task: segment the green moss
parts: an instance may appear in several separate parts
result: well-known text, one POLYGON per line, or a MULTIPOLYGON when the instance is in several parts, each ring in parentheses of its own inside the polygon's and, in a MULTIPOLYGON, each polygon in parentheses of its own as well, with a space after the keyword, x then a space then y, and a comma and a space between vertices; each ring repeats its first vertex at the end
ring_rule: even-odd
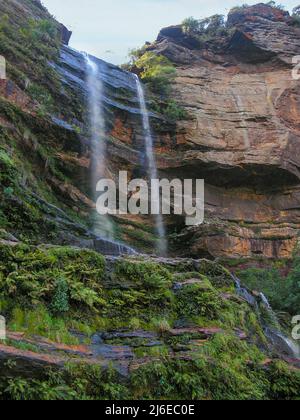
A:
POLYGON ((250 268, 243 270, 239 270, 237 274, 245 285, 250 289, 262 292, 266 295, 275 311, 282 312, 286 312, 292 315, 299 313, 300 309, 299 275, 300 271, 300 260, 297 254, 290 264, 291 266, 290 272, 286 275, 281 275, 281 265, 277 263, 273 267, 268 269, 256 268, 250 268))
POLYGON ((39 103, 41 107, 40 106, 39 112, 43 112, 44 114, 49 113, 53 113, 55 109, 54 102, 54 101, 51 95, 44 87, 38 85, 38 84, 32 83, 34 84, 30 84, 29 89, 28 87, 27 92, 32 98, 33 99, 39 103))
POLYGON ((165 95, 169 94, 171 87, 172 82, 176 75, 176 70, 172 62, 165 57, 161 55, 157 55, 151 52, 145 52, 142 56, 137 59, 134 64, 138 69, 142 70, 141 77, 145 83, 147 83, 153 92, 160 94, 165 95))
POLYGON ((184 286, 180 289, 176 296, 177 300, 177 304, 176 306, 179 316, 187 319, 191 319, 202 316, 210 320, 220 319, 220 314, 224 306, 218 294, 213 289, 209 290, 209 289, 204 290, 202 286, 198 284, 192 284, 184 286))
POLYGON ((29 336, 34 335, 43 336, 55 342, 73 345, 79 344, 78 339, 73 336, 69 331, 66 322, 61 318, 56 318, 50 315, 45 306, 39 306, 33 310, 25 311, 18 307, 14 309, 8 326, 11 331, 18 331, 16 332, 24 331, 29 336))
POLYGON ((170 349, 166 346, 155 346, 153 347, 141 347, 134 349, 134 353, 137 358, 154 357, 152 358, 163 357, 167 357, 169 354, 170 349))
POLYGON ((172 277, 170 272, 166 269, 155 263, 142 261, 138 262, 127 260, 129 261, 123 261, 116 264, 114 275, 119 278, 126 280, 132 283, 136 286, 142 287, 146 289, 153 290, 157 290, 166 289, 170 288, 172 281, 172 277))
MULTIPOLYGON (((191 272, 191 266, 187 263, 174 267, 175 274, 162 265, 137 258, 126 258, 106 266, 102 256, 92 251, 66 247, 34 247, 27 245, 8 246, 1 244, 0 249, 0 312, 7 318, 9 330, 24 331, 26 336, 39 335, 60 343, 79 344, 71 331, 82 332, 88 345, 94 332, 143 329, 158 333, 159 342, 150 348, 148 339, 136 337, 132 338, 118 337, 105 342, 109 345, 132 346, 137 361, 127 378, 121 377, 119 373, 111 367, 101 367, 82 364, 68 365, 64 375, 55 379, 50 375, 39 381, 26 381, 22 378, 16 378, 11 382, 8 374, 0 377, 0 398, 31 399, 35 396, 41 399, 51 396, 55 399, 197 399, 239 399, 243 400, 278 399, 295 399, 299 396, 300 384, 299 374, 290 370, 286 364, 274 363, 264 367, 263 362, 269 356, 261 350, 268 347, 259 319, 250 307, 229 288, 227 274, 220 266, 205 261, 198 265, 201 272, 191 272), (209 339, 196 329, 174 337, 171 330, 177 324, 185 326, 219 327, 222 332, 209 339), (192 278, 198 279, 199 283, 182 285, 179 289, 172 286, 179 281, 183 282, 192 278), (236 331, 244 332, 248 339, 240 340, 236 331), (202 340, 198 344, 192 340, 202 340)), ((26 343, 19 345, 20 349, 27 350, 26 343)))
POLYGON ((58 279, 64 279, 68 287, 68 292, 71 305, 82 305, 94 310, 96 304, 101 304, 101 281, 104 275, 104 260, 102 256, 92 251, 82 250, 64 247, 56 247, 48 249, 39 249, 23 246, 17 246, 13 249, 4 245, 0 245, 0 288, 4 294, 20 302, 26 297, 26 304, 33 304, 45 303, 51 306, 57 297, 57 283, 58 279))
POLYGON ((181 120, 185 120, 189 118, 187 111, 174 100, 173 99, 169 99, 164 101, 154 100, 151 103, 151 107, 153 111, 162 115, 166 118, 169 122, 174 123, 181 120))
MULTIPOLYGON (((124 381, 113 367, 104 368, 88 365, 69 364, 67 368, 68 375, 50 372, 45 379, 40 381, 32 380, 0 378, 0 392, 3 397, 16 400, 46 399, 57 400, 84 400, 93 399, 116 400, 138 399, 143 400, 263 400, 273 399, 288 400, 298 399, 300 386, 300 376, 298 372, 291 371, 285 363, 277 362, 273 363, 266 369, 248 360, 261 361, 260 355, 250 347, 237 343, 234 338, 217 337, 210 345, 209 357, 204 355, 194 360, 183 360, 169 359, 162 356, 163 349, 155 349, 149 352, 157 359, 151 363, 143 364, 132 372, 131 376, 124 381), (229 351, 230 360, 218 359, 219 353, 224 354, 229 351), (242 353, 242 357, 236 355, 242 353)), ((137 350, 138 355, 143 355, 142 350, 137 350)))

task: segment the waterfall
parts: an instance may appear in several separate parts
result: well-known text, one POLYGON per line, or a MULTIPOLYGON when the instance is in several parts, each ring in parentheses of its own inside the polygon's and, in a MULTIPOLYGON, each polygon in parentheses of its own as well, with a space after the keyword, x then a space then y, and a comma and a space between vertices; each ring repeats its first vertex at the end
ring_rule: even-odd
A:
POLYGON ((281 332, 280 328, 280 324, 277 317, 270 304, 266 296, 262 293, 260 293, 260 298, 263 306, 268 314, 271 321, 271 326, 265 326, 265 332, 267 336, 274 346, 282 350, 282 351, 290 356, 297 358, 300 358, 300 347, 298 343, 281 332))
POLYGON ((237 294, 246 300, 249 305, 256 309, 258 309, 257 301, 256 301, 255 297, 251 294, 249 290, 247 290, 244 286, 243 288, 240 281, 234 274, 230 274, 233 279, 234 280, 237 294))
POLYGON ((290 338, 283 334, 280 330, 280 324, 277 317, 270 304, 266 296, 262 293, 259 294, 259 299, 256 298, 249 290, 242 286, 240 281, 236 275, 232 274, 231 276, 235 282, 236 290, 239 296, 240 296, 247 301, 249 305, 253 307, 259 314, 261 323, 264 329, 265 334, 271 344, 280 352, 282 352, 297 359, 300 358, 300 349, 299 344, 290 338), (262 312, 266 312, 268 320, 266 321, 265 317, 262 312))
MULTIPOLYGON (((102 101, 103 95, 103 87, 99 72, 98 65, 86 54, 87 77, 88 99, 89 117, 90 123, 92 150, 92 160, 91 164, 92 170, 92 181, 93 187, 95 186, 98 180, 105 175, 105 129, 103 111, 103 105, 102 101)), ((96 191, 95 187, 92 191, 96 191)))
MULTIPOLYGON (((88 54, 84 54, 86 65, 86 77, 88 96, 88 102, 89 120, 91 136, 91 162, 90 166, 91 174, 91 180, 93 196, 93 200, 95 203, 97 199, 96 186, 99 180, 105 177, 106 139, 105 132, 105 125, 103 107, 103 84, 101 78, 100 66, 94 61, 91 58, 88 54)), ((101 216, 96 213, 93 229, 94 233, 108 239, 113 240, 114 238, 114 232, 113 225, 108 216, 101 216)))
MULTIPOLYGON (((145 96, 144 92, 143 87, 137 75, 135 75, 136 80, 137 90, 141 113, 142 114, 143 130, 145 145, 148 167, 148 176, 151 180, 158 179, 158 174, 155 156, 154 155, 153 139, 150 126, 150 122, 149 115, 146 104, 145 96)), ((155 215, 155 219, 156 231, 158 235, 159 239, 158 246, 158 251, 161 256, 167 255, 168 246, 167 245, 166 233, 162 214, 159 211, 159 214, 155 215)), ((152 190, 151 199, 160 202, 160 198, 159 191, 154 193, 152 190)))

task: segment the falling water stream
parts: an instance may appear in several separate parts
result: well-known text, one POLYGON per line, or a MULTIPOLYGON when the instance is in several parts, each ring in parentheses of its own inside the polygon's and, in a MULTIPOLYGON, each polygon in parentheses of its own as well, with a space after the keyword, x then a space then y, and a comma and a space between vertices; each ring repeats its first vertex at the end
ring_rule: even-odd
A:
MULTIPOLYGON (((135 74, 137 89, 138 97, 142 116, 144 140, 148 165, 148 176, 151 180, 158 179, 158 174, 155 156, 154 155, 153 139, 150 126, 149 114, 147 109, 144 91, 143 87, 138 77, 135 74)), ((159 214, 155 215, 155 219, 156 231, 158 235, 159 239, 158 246, 158 251, 161 256, 166 256, 168 248, 167 244, 166 233, 162 214, 159 211, 159 214)), ((160 200, 159 191, 155 193, 152 189, 151 200, 156 200, 159 204, 160 200)))
POLYGON ((268 339, 274 347, 278 349, 284 353, 297 359, 300 358, 300 347, 298 343, 281 332, 280 324, 277 317, 270 304, 266 296, 262 293, 259 294, 259 299, 255 297, 250 291, 242 286, 240 280, 232 273, 232 277, 235 282, 236 288, 237 293, 247 301, 250 306, 251 306, 259 313, 261 312, 260 305, 264 308, 264 310, 268 315, 269 320, 270 321, 266 322, 261 318, 262 325, 263 323, 265 333, 268 339))
MULTIPOLYGON (((86 78, 88 98, 89 121, 91 136, 91 185, 93 193, 93 199, 95 203, 97 199, 96 186, 99 180, 106 176, 106 143, 105 122, 103 108, 103 103, 104 93, 103 84, 101 78, 101 64, 96 62, 88 55, 84 54, 86 66, 86 78)), ((107 255, 135 254, 135 251, 131 248, 114 240, 114 228, 109 216, 104 216, 96 213, 93 229, 93 233, 97 236, 94 242, 95 249, 107 255)))
POLYGON ((265 327, 265 332, 270 341, 272 342, 275 347, 278 346, 282 348, 285 353, 298 359, 300 358, 300 347, 298 343, 281 332, 280 324, 277 317, 270 304, 266 296, 262 293, 260 293, 260 297, 263 305, 264 305, 265 309, 268 313, 272 324, 273 325, 269 327, 265 327))
MULTIPOLYGON (((88 96, 88 103, 89 117, 91 136, 91 179, 94 203, 97 199, 96 186, 100 179, 105 177, 105 160, 106 150, 105 127, 105 123, 103 109, 103 86, 101 78, 100 67, 89 55, 85 54, 87 82, 88 96)), ((114 238, 114 232, 113 225, 108 216, 101 216, 97 214, 94 221, 94 233, 102 237, 111 240, 114 238)))
MULTIPOLYGON (((105 166, 105 126, 104 122, 102 98, 103 98, 103 88, 101 78, 100 78, 98 65, 87 55, 85 55, 87 70, 88 103, 92 146, 92 184, 95 186, 98 180, 98 174, 103 178, 105 174, 104 164, 105 166)), ((96 191, 94 187, 93 190, 96 191)))

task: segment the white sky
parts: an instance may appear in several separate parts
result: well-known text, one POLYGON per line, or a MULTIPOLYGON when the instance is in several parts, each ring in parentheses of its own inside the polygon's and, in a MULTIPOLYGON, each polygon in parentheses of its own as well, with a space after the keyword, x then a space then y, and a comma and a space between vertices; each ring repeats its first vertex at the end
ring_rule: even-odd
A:
MULTIPOLYGON (((180 23, 187 17, 204 18, 216 13, 226 14, 232 7, 246 3, 253 4, 259 3, 260 0, 158 0, 42 0, 44 4, 55 17, 73 31, 70 45, 78 50, 87 52, 112 63, 119 64, 126 62, 129 49, 142 46, 145 41, 151 41, 155 40, 161 28, 180 23)), ((300 3, 300 0, 281 0, 289 11, 300 3)))

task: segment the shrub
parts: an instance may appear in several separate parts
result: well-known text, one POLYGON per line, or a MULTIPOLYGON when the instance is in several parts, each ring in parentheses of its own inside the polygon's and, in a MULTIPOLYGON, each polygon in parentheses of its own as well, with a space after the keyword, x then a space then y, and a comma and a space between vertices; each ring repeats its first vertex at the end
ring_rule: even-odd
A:
MULTIPOLYGON (((13 188, 16 182, 16 178, 17 172, 13 159, 5 150, 1 149, 0 150, 0 183, 2 188, 13 188)), ((1 191, 0 189, 0 193, 1 195, 1 191)))
POLYGON ((153 319, 151 322, 152 327, 160 334, 163 334, 168 332, 172 329, 168 320, 163 318, 156 318, 158 319, 153 319))
POLYGON ((182 29, 185 34, 195 37, 198 41, 202 42, 208 41, 218 35, 227 35, 225 20, 225 16, 217 14, 205 19, 197 20, 192 17, 185 19, 182 24, 182 29))
POLYGON ((241 271, 238 274, 244 284, 249 288, 253 290, 257 290, 263 292, 268 298, 273 309, 279 311, 287 312, 293 316, 300 313, 300 257, 296 257, 294 261, 290 273, 284 278, 277 269, 260 269, 254 268, 241 271))
POLYGON ((197 317, 204 317, 210 320, 215 320, 220 318, 221 311, 223 306, 218 293, 216 293, 213 289, 209 290, 210 289, 204 288, 198 284, 193 284, 182 287, 178 292, 176 297, 177 299, 177 306, 178 315, 184 318, 189 319, 197 317))
POLYGON ((56 281, 54 294, 52 299, 51 306, 50 306, 53 313, 60 314, 68 312, 70 308, 69 303, 69 288, 66 279, 62 277, 61 277, 56 281))
POLYGON ((300 26, 300 5, 296 7, 293 10, 292 16, 293 20, 293 25, 296 26, 300 26))
POLYGON ((142 80, 148 87, 152 93, 154 93, 152 105, 154 111, 163 115, 172 122, 187 118, 187 112, 174 100, 169 98, 172 91, 172 84, 176 76, 176 69, 173 63, 167 58, 165 56, 156 54, 147 50, 144 46, 142 49, 132 51, 131 60, 131 67, 134 67, 140 70, 140 75, 142 80))
POLYGON ((300 16, 300 5, 298 6, 296 6, 293 10, 293 15, 298 16, 300 16))
POLYGON ((36 43, 44 41, 48 41, 48 42, 52 39, 57 39, 58 35, 58 31, 57 27, 54 22, 46 19, 37 20, 33 19, 29 19, 26 27, 20 28, 20 33, 25 41, 25 42, 29 44, 33 42, 36 43))
POLYGON ((186 18, 182 23, 182 28, 184 33, 188 35, 194 34, 198 32, 199 32, 200 28, 199 20, 198 20, 193 17, 188 17, 190 18, 186 18))
POLYGON ((285 363, 280 361, 275 361, 277 362, 273 362, 268 373, 268 378, 270 382, 270 387, 269 394, 271 399, 276 400, 295 400, 299 399, 300 381, 300 375, 299 371, 292 371, 285 363))
POLYGON ((145 54, 146 50, 146 46, 142 46, 144 47, 129 50, 129 61, 130 59, 129 65, 135 65, 136 61, 138 60, 145 54))
POLYGON ((173 64, 165 57, 161 55, 157 55, 151 52, 146 52, 135 62, 135 66, 142 71, 141 73, 141 77, 145 83, 149 85, 150 89, 155 93, 162 95, 166 95, 170 93, 171 84, 176 74, 176 70, 173 64))
POLYGON ((171 122, 175 122, 181 120, 187 119, 188 118, 188 114, 186 110, 175 101, 175 100, 170 99, 162 102, 153 102, 152 107, 152 109, 156 112, 161 114, 167 119, 171 122))
POLYGON ((6 295, 13 298, 19 303, 25 298, 28 304, 47 304, 53 311, 66 312, 68 307, 80 304, 84 307, 96 310, 96 305, 102 305, 101 295, 102 291, 101 281, 104 275, 105 259, 95 252, 66 247, 54 247, 47 250, 22 246, 18 246, 13 249, 8 246, 1 245, 0 250, 0 290, 6 295))
POLYGON ((36 101, 40 104, 40 107, 39 112, 44 114, 53 112, 54 108, 54 101, 50 93, 43 87, 36 84, 32 83, 27 90, 29 95, 36 101))
POLYGON ((69 332, 67 325, 63 319, 52 316, 44 305, 38 305, 35 309, 29 310, 24 310, 19 307, 15 307, 11 315, 9 323, 9 329, 13 331, 23 331, 30 335, 40 335, 58 343, 62 343, 72 345, 78 344, 78 340, 69 332))
POLYGON ((283 11, 285 10, 285 6, 281 4, 276 3, 276 1, 272 1, 274 0, 270 1, 267 3, 265 4, 272 7, 273 8, 275 8, 283 11))
POLYGON ((114 276, 118 278, 122 278, 130 282, 132 282, 135 287, 141 287, 147 290, 154 290, 169 289, 171 285, 172 279, 171 273, 165 268, 164 268, 158 264, 150 262, 144 262, 124 261, 117 264, 115 270, 114 276))

